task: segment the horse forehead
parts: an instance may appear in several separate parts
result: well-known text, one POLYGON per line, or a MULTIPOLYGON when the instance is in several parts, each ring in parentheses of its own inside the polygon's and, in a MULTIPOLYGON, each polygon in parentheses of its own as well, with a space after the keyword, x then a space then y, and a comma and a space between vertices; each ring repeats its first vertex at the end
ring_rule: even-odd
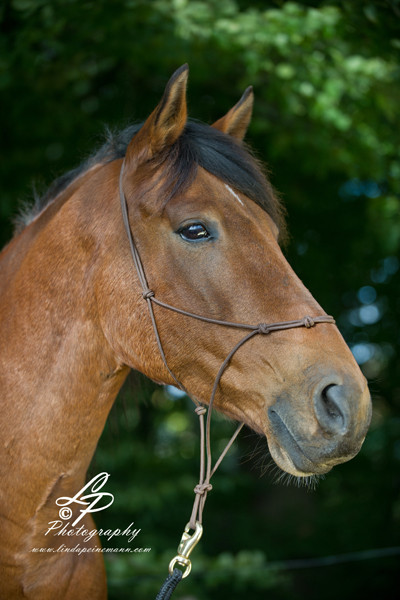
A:
POLYGON ((234 189, 227 183, 207 171, 201 167, 199 167, 197 176, 193 184, 192 189, 194 195, 199 194, 199 201, 203 198, 206 200, 210 200, 217 208, 219 204, 225 203, 229 208, 240 208, 239 212, 243 214, 243 208, 248 215, 249 204, 253 204, 253 202, 234 189))
POLYGON ((238 203, 241 207, 246 208, 246 204, 237 192, 227 183, 220 179, 214 175, 208 173, 204 173, 203 169, 200 169, 200 175, 199 179, 200 185, 204 184, 204 187, 210 189, 214 189, 214 191, 220 199, 225 198, 228 202, 233 201, 234 203, 238 203))
POLYGON ((237 201, 238 201, 241 206, 245 207, 245 205, 244 203, 238 194, 227 184, 225 184, 225 187, 231 195, 237 201))

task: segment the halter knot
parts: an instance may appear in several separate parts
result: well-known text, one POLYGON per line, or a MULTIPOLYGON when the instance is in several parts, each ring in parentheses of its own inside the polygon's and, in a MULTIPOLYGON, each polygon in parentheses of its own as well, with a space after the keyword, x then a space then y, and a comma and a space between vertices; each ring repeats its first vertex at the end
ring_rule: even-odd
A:
POLYGON ((269 334, 271 330, 270 330, 269 326, 265 323, 261 323, 258 325, 258 329, 259 333, 264 334, 264 335, 269 334))
POLYGON ((304 321, 304 325, 306 328, 310 328, 314 326, 315 325, 315 321, 309 316, 305 316, 303 320, 304 321))
POLYGON ((201 496, 212 490, 212 485, 209 483, 204 483, 202 484, 197 484, 194 489, 194 493, 199 495, 201 496))
POLYGON ((205 406, 200 405, 195 408, 195 412, 198 416, 206 414, 207 410, 205 406))
POLYGON ((155 295, 153 290, 148 289, 144 291, 142 295, 145 300, 149 299, 155 295))

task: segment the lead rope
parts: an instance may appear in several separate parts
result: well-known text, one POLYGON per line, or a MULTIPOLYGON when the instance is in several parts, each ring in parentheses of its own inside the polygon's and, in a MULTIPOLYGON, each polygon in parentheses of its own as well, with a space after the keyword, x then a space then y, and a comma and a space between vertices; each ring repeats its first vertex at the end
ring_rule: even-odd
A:
POLYGON ((199 483, 194 487, 195 498, 190 519, 186 526, 179 545, 177 554, 171 561, 169 565, 169 574, 155 600, 169 600, 178 583, 184 578, 188 576, 191 570, 191 563, 189 555, 202 536, 202 517, 207 494, 212 488, 210 480, 242 429, 244 423, 240 423, 213 467, 210 437, 211 415, 215 397, 220 381, 234 354, 248 341, 258 334, 267 335, 274 331, 283 330, 300 327, 310 328, 319 323, 325 323, 336 324, 332 316, 324 315, 313 317, 306 316, 302 319, 275 323, 252 325, 219 320, 192 313, 168 304, 156 298, 154 291, 149 288, 142 261, 132 235, 129 219, 127 202, 123 189, 123 177, 125 161, 122 162, 119 180, 119 190, 123 222, 128 239, 133 260, 142 290, 142 296, 147 304, 160 355, 169 374, 177 386, 189 396, 196 406, 195 411, 199 418, 200 434, 200 468, 199 483), (209 404, 208 410, 191 396, 169 367, 166 359, 156 321, 153 304, 187 317, 209 323, 234 328, 250 330, 234 347, 229 353, 221 365, 214 382, 209 404), (183 572, 176 567, 176 563, 185 568, 183 572), (204 424, 204 416, 207 412, 207 420, 204 424), (188 533, 192 528, 193 534, 188 533))

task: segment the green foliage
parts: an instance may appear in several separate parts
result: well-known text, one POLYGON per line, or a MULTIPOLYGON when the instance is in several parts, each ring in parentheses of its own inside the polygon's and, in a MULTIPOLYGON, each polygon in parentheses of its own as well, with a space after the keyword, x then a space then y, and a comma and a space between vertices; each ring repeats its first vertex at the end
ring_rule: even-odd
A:
MULTIPOLYGON (((400 3, 396 0, 313 1, 215 0, 4 0, 0 8, 0 88, 2 97, 1 234, 4 244, 11 235, 11 220, 20 202, 30 198, 32 181, 39 190, 64 171, 77 165, 99 140, 105 123, 115 128, 146 117, 158 101, 168 77, 181 63, 190 62, 189 107, 192 116, 212 123, 235 103, 247 85, 254 85, 256 102, 249 138, 259 155, 273 166, 272 181, 285 197, 292 240, 286 251, 292 265, 325 308, 337 317, 340 326, 370 381, 375 401, 372 427, 360 456, 330 473, 313 494, 305 490, 272 485, 271 475, 259 479, 259 469, 249 457, 260 440, 244 434, 219 471, 206 510, 206 532, 194 557, 194 574, 181 585, 178 598, 242 598, 245 592, 254 600, 271 593, 274 598, 355 598, 375 594, 391 599, 397 574, 396 562, 386 559, 320 569, 287 572, 273 568, 273 562, 290 558, 307 558, 399 544, 400 516, 399 441, 400 379, 398 352, 400 337, 399 317, 400 185, 399 116, 400 3)), ((121 527, 133 521, 142 529, 139 543, 152 548, 150 554, 107 556, 111 599, 154 597, 190 512, 197 470, 197 424, 187 400, 173 401, 149 382, 138 387, 125 390, 125 414, 119 403, 106 428, 90 472, 108 471, 116 499, 113 508, 98 514, 98 526, 121 527)), ((213 444, 218 449, 230 435, 232 425, 218 418, 213 429, 213 444)))

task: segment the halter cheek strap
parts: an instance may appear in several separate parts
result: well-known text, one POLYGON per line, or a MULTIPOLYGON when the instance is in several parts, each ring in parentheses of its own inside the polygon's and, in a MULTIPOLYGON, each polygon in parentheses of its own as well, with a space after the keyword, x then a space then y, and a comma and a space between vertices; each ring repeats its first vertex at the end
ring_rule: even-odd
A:
POLYGON ((255 325, 231 322, 207 317, 175 307, 156 298, 154 291, 149 288, 144 269, 138 250, 134 241, 129 221, 127 201, 123 189, 124 161, 120 172, 119 185, 119 191, 123 222, 129 242, 133 260, 142 290, 142 295, 147 304, 160 355, 169 374, 177 386, 190 397, 188 392, 169 367, 163 348, 154 313, 154 305, 190 318, 216 325, 249 331, 231 350, 221 365, 215 378, 209 402, 208 410, 195 399, 191 398, 196 405, 195 413, 199 416, 200 428, 200 472, 199 483, 194 487, 195 499, 191 516, 184 533, 178 551, 178 555, 170 562, 170 571, 172 575, 176 563, 185 567, 184 578, 189 574, 191 566, 188 556, 195 544, 201 536, 202 530, 201 524, 203 511, 208 492, 212 490, 211 479, 245 423, 239 425, 223 451, 212 468, 212 459, 210 437, 210 431, 211 415, 215 397, 221 379, 233 356, 244 344, 257 335, 268 335, 276 331, 302 327, 311 328, 320 323, 336 324, 333 316, 323 315, 314 317, 306 316, 301 319, 295 320, 271 323, 262 323, 255 325), (189 535, 189 529, 195 530, 194 535, 189 535), (207 419, 205 424, 204 416, 207 412, 207 419))

